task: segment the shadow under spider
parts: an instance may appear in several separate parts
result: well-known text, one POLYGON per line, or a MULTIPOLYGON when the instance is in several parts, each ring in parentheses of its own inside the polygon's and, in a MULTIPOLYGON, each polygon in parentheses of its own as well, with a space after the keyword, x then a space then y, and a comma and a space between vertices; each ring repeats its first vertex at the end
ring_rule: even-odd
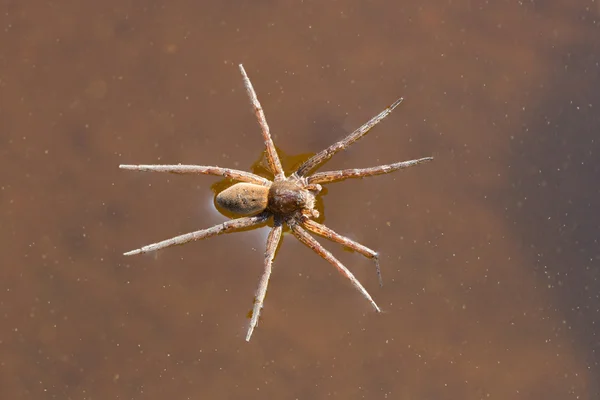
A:
POLYGON ((218 192, 215 199, 219 209, 238 217, 209 228, 177 236, 124 253, 130 255, 148 252, 228 233, 241 231, 264 225, 271 219, 273 223, 268 234, 266 246, 264 268, 256 294, 246 341, 249 341, 256 326, 263 306, 275 254, 280 243, 284 226, 288 227, 297 239, 335 267, 370 303, 377 312, 382 311, 367 291, 348 269, 307 232, 321 236, 353 250, 374 261, 380 284, 382 285, 378 253, 367 247, 328 228, 318 220, 321 214, 316 205, 317 197, 324 191, 321 185, 353 178, 359 178, 390 173, 434 159, 430 157, 366 168, 311 173, 338 152, 345 149, 364 136, 395 109, 404 99, 398 99, 383 111, 343 139, 303 161, 291 174, 286 177, 277 151, 272 140, 266 119, 253 87, 241 63, 239 67, 249 97, 259 124, 265 145, 265 159, 272 179, 250 172, 213 166, 185 165, 119 165, 124 170, 167 172, 181 174, 204 174, 220 176, 239 182, 218 192))

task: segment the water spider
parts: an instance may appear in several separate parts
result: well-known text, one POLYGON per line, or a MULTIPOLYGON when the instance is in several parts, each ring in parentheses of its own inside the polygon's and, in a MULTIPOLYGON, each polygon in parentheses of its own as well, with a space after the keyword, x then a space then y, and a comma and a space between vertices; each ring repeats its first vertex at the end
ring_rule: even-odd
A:
POLYGON ((333 144, 305 161, 293 173, 286 177, 272 139, 264 113, 251 83, 241 63, 239 66, 248 95, 262 131, 268 166, 274 177, 273 181, 249 172, 213 166, 183 165, 120 165, 121 169, 140 171, 152 171, 182 174, 204 174, 220 176, 239 182, 219 193, 216 198, 217 205, 241 217, 208 228, 174 237, 127 252, 125 256, 159 250, 171 246, 242 230, 265 223, 269 218, 273 217, 273 224, 267 239, 263 271, 256 294, 250 323, 245 340, 249 341, 258 322, 265 297, 276 250, 282 235, 282 228, 285 223, 297 239, 335 267, 370 303, 377 312, 381 310, 364 287, 346 267, 307 232, 313 233, 338 243, 374 261, 381 286, 382 282, 377 252, 351 239, 341 235, 314 220, 319 214, 315 207, 315 199, 322 189, 322 185, 347 179, 386 174, 434 159, 429 157, 368 168, 311 173, 338 152, 347 148, 361 138, 386 117, 403 101, 401 97, 383 111, 343 139, 333 144))

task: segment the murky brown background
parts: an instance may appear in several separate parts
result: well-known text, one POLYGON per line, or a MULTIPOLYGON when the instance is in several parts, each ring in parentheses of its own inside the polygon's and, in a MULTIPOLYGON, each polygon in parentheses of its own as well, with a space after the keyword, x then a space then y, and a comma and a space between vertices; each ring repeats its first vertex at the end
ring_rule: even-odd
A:
POLYGON ((600 249, 599 245, 600 157, 600 7, 597 1, 337 1, 236 1, 12 1, 2 1, 0 43, 0 182, 2 259, 0 269, 0 399, 597 399, 600 394, 600 249), (395 174, 331 185, 324 200, 327 225, 381 252, 385 286, 380 290, 371 262, 323 241, 359 278, 386 312, 377 316, 366 301, 331 266, 287 235, 279 251, 261 323, 249 344, 244 339, 253 297, 262 269, 265 229, 218 237, 149 255, 125 258, 123 252, 174 235, 207 227, 225 219, 212 206, 214 177, 134 173, 117 169, 119 163, 191 163, 248 169, 261 155, 262 141, 236 66, 243 62, 264 106, 277 146, 288 155, 316 152, 363 123, 401 95, 406 102, 362 141, 327 164, 328 169, 362 167, 432 155, 435 162, 395 174))

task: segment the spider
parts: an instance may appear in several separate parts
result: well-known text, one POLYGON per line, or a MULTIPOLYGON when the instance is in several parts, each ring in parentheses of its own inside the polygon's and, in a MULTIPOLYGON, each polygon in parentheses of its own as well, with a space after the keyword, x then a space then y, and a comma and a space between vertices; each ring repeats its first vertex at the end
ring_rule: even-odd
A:
POLYGON ((315 207, 315 199, 322 189, 321 185, 351 178, 359 178, 389 173, 432 160, 430 157, 360 169, 349 169, 309 174, 323 164, 339 151, 344 150, 361 138, 386 117, 403 101, 401 97, 383 111, 343 139, 316 154, 301 164, 293 173, 286 177, 272 138, 261 104, 242 64, 239 67, 243 81, 262 132, 268 166, 274 177, 273 181, 249 172, 214 166, 182 165, 120 165, 119 168, 128 170, 166 172, 180 174, 203 174, 220 176, 239 182, 217 194, 215 201, 223 209, 240 216, 209 228, 177 236, 124 253, 127 256, 159 250, 167 247, 247 229, 264 223, 273 216, 273 225, 268 235, 264 257, 264 269, 256 293, 249 327, 245 339, 249 341, 257 325, 266 294, 276 250, 281 239, 283 226, 287 225, 297 239, 335 267, 369 302, 378 313, 382 311, 364 287, 347 268, 306 231, 308 231, 340 244, 372 260, 375 265, 381 287, 382 283, 378 253, 371 249, 351 239, 341 235, 312 219, 320 216, 315 207))

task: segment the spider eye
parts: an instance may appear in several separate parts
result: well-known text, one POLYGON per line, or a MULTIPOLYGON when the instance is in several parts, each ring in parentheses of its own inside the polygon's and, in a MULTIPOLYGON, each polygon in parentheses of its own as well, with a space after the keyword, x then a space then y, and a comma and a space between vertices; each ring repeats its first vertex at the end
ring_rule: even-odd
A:
POLYGON ((269 188, 264 186, 248 183, 237 183, 221 192, 217 195, 215 200, 218 206, 234 214, 241 215, 252 215, 262 211, 267 207, 268 194, 269 188))

